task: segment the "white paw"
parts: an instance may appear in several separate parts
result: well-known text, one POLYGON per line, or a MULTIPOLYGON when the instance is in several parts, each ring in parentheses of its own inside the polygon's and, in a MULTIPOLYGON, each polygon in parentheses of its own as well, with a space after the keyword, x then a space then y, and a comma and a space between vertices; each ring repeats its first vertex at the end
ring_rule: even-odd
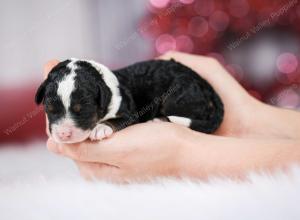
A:
POLYGON ((163 122, 164 121, 159 118, 155 118, 151 120, 148 121, 151 122, 155 122, 155 123, 159 122, 163 122))
POLYGON ((105 124, 98 124, 91 132, 91 133, 89 137, 92 141, 101 140, 105 138, 107 138, 113 134, 113 129, 107 125, 105 124))

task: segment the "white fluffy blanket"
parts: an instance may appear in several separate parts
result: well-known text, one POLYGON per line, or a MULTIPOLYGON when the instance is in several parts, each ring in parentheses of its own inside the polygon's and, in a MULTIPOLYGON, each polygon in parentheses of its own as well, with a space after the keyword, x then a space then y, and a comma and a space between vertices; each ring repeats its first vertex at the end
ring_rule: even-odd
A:
POLYGON ((288 220, 300 220, 300 167, 293 167, 289 175, 278 173, 272 176, 267 174, 250 174, 251 183, 239 183, 224 179, 214 179, 208 183, 198 182, 167 180, 161 180, 147 184, 137 184, 122 186, 99 182, 87 183, 79 177, 76 168, 70 160, 54 155, 45 150, 44 143, 36 143, 25 147, 0 147, 0 220, 7 220, 21 219, 36 220, 58 219, 71 220, 82 219, 86 220, 99 219, 109 220, 113 219, 148 220, 169 219, 203 219, 207 220, 214 219, 273 220, 281 219, 288 220))

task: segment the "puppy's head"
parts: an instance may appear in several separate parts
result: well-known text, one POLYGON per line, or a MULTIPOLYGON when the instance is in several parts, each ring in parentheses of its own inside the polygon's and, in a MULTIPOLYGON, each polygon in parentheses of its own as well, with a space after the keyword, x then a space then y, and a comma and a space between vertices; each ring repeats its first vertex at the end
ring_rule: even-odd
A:
POLYGON ((99 120, 107 118, 108 115, 113 116, 112 111, 114 111, 112 105, 115 104, 111 102, 118 84, 116 77, 104 66, 95 62, 71 59, 60 63, 52 69, 47 78, 40 86, 37 91, 35 99, 37 104, 43 103, 49 122, 49 130, 52 137, 56 142, 67 143, 73 143, 82 141, 88 138, 91 131, 99 120))

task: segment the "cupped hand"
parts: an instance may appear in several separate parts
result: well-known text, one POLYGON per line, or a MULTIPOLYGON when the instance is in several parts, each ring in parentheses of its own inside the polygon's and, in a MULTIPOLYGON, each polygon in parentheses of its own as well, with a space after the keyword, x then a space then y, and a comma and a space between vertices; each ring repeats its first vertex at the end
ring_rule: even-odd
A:
POLYGON ((220 96, 224 104, 224 108, 225 112, 224 119, 219 129, 214 133, 218 135, 242 138, 299 138, 299 130, 298 130, 300 123, 299 113, 291 110, 277 108, 259 101, 250 95, 228 72, 218 61, 214 58, 171 51, 158 58, 167 60, 172 58, 181 63, 184 64, 192 69, 209 82, 220 96))
POLYGON ((148 122, 134 125, 113 134, 110 138, 97 142, 86 141, 78 144, 59 144, 49 139, 47 144, 49 149, 54 152, 58 153, 74 160, 78 167, 82 176, 88 179, 102 179, 114 182, 128 182, 134 180, 144 181, 153 177, 166 176, 179 176, 180 172, 179 164, 181 153, 182 140, 189 136, 191 130, 182 126, 165 122, 148 122))
POLYGON ((252 97, 228 72, 215 58, 198 55, 189 54, 173 51, 171 51, 158 58, 168 60, 172 58, 181 63, 189 67, 199 74, 199 75, 210 83, 221 98, 224 104, 224 108, 225 112, 224 119, 220 127, 215 134, 223 136, 227 136, 242 137, 255 135, 258 131, 254 126, 257 118, 254 118, 252 113, 257 111, 261 106, 262 104, 252 97))

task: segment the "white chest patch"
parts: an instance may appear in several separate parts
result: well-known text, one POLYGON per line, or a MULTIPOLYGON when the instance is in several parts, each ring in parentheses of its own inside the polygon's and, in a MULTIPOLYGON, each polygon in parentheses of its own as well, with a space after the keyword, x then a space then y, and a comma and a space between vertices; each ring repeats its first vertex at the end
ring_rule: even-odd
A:
POLYGON ((67 65, 69 69, 70 67, 71 73, 65 76, 58 84, 58 88, 57 93, 60 97, 64 106, 66 110, 67 112, 71 104, 71 95, 72 93, 75 89, 75 79, 74 79, 76 75, 75 71, 76 67, 74 64, 74 60, 67 65))

